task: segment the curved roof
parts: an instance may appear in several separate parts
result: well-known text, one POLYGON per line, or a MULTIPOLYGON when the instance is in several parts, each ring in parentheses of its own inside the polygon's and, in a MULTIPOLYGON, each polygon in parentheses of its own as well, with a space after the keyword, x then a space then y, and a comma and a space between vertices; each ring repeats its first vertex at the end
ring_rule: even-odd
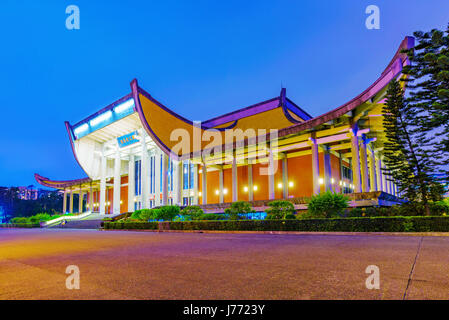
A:
POLYGON ((59 181, 51 180, 38 174, 34 174, 35 178, 38 183, 44 186, 54 188, 60 189, 61 188, 65 188, 73 186, 78 186, 82 184, 89 183, 93 180, 87 177, 85 178, 73 180, 59 181))

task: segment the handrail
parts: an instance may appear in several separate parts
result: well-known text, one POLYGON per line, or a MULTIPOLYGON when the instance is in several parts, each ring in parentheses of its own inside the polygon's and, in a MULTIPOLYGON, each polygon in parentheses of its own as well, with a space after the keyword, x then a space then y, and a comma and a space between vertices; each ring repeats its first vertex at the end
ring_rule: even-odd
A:
POLYGON ((44 227, 54 224, 60 221, 67 220, 79 220, 88 216, 92 214, 92 212, 87 212, 82 214, 73 216, 63 216, 50 220, 46 221, 41 223, 41 226, 44 227))

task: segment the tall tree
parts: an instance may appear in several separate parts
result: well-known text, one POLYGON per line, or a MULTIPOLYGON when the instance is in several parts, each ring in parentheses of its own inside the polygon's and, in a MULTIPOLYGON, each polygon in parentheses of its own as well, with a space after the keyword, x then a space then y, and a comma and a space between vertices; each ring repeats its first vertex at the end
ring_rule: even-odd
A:
POLYGON ((430 155, 435 161, 435 167, 440 173, 439 177, 441 182, 449 183, 449 24, 446 31, 442 31, 434 29, 429 32, 415 32, 414 35, 418 43, 415 47, 406 51, 411 62, 409 66, 404 67, 403 73, 407 75, 406 84, 409 95, 406 101, 415 114, 417 122, 417 130, 420 130, 425 137, 431 141, 431 145, 428 151, 430 155))
POLYGON ((389 174, 392 180, 397 182, 399 192, 407 198, 413 203, 422 203, 426 215, 430 215, 429 201, 436 201, 442 199, 438 192, 438 184, 432 174, 435 163, 434 159, 430 157, 428 151, 430 140, 418 129, 420 120, 416 119, 415 107, 404 102, 404 93, 398 81, 394 80, 390 82, 387 92, 387 99, 383 109, 386 140, 384 144, 384 161, 388 169, 387 173, 389 174))

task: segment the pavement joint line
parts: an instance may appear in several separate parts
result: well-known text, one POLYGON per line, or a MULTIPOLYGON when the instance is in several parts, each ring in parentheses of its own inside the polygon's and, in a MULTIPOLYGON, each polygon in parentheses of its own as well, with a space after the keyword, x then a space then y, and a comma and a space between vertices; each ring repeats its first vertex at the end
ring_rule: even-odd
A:
POLYGON ((417 250, 414 261, 412 265, 408 280, 406 288, 404 292, 403 299, 401 300, 406 300, 409 287, 412 281, 412 278, 415 267, 420 251, 424 237, 421 237, 417 250))

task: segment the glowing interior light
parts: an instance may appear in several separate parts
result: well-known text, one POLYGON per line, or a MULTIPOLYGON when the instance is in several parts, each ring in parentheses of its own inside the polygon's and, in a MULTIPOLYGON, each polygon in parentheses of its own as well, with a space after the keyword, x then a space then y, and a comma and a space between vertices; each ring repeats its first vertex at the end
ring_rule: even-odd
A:
POLYGON ((217 195, 219 195, 219 190, 216 190, 215 193, 217 195))
POLYGON ((85 123, 81 125, 74 129, 74 132, 77 136, 82 133, 88 130, 89 127, 87 123, 85 123))
POLYGON ((227 194, 228 192, 229 191, 225 188, 224 190, 223 188, 223 194, 227 194))
POLYGON ((190 196, 194 196, 194 192, 192 191, 190 191, 190 196))
POLYGON ((346 187, 346 182, 343 182, 343 186, 346 187))
POLYGON ((121 199, 120 204, 123 204, 123 201, 121 199))
POLYGON ((342 185, 342 181, 340 179, 339 184, 341 187, 342 185))
POLYGON ((90 125, 93 126, 95 126, 102 122, 106 121, 107 120, 112 116, 112 112, 110 110, 98 116, 90 121, 90 125))
POLYGON ((331 183, 334 184, 335 180, 334 178, 331 178, 331 183))
POLYGON ((114 108, 114 112, 119 113, 121 113, 128 110, 132 107, 134 106, 134 101, 135 100, 132 99, 128 100, 119 105, 114 108))
POLYGON ((107 203, 108 207, 110 205, 110 201, 108 201, 107 203))
POLYGON ((281 189, 283 185, 281 184, 283 183, 278 183, 278 185, 277 185, 279 189, 281 189))
POLYGON ((320 185, 324 184, 324 179, 323 178, 319 178, 319 183, 320 185))
POLYGON ((254 186, 253 189, 255 191, 257 191, 258 187, 256 186, 254 186))
POLYGON ((244 192, 248 192, 248 187, 246 185, 244 188, 244 192))
POLYGON ((200 198, 202 196, 202 192, 199 192, 198 196, 199 194, 200 198))
POLYGON ((289 182, 289 187, 293 187, 293 185, 294 185, 292 181, 289 182))

